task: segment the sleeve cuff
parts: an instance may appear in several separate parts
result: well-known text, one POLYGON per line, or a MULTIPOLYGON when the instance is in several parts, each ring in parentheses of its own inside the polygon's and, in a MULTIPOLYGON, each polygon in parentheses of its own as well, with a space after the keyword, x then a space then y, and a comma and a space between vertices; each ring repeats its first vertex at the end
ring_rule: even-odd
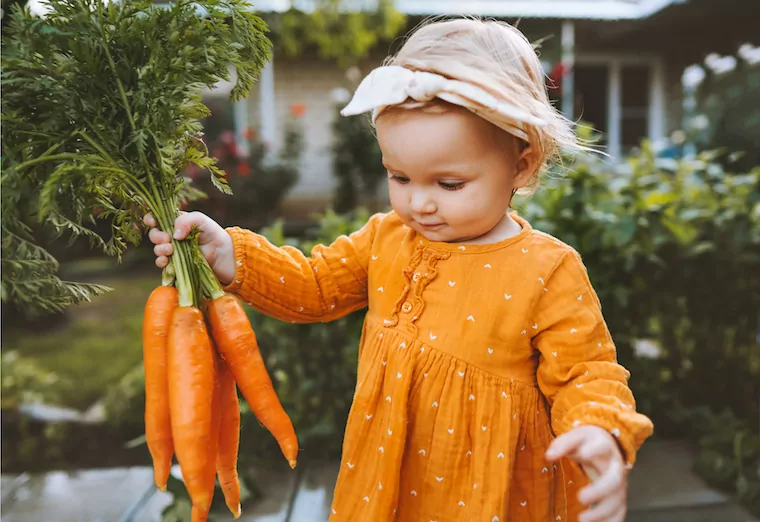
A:
POLYGON ((241 288, 244 280, 246 280, 249 260, 248 260, 246 244, 249 240, 250 233, 238 227, 230 227, 225 229, 232 239, 235 267, 235 273, 231 282, 222 288, 226 292, 236 294, 241 288))
POLYGON ((652 434, 653 426, 650 420, 643 415, 633 412, 624 412, 605 405, 586 404, 563 415, 557 430, 562 434, 576 427, 584 425, 591 425, 599 427, 609 432, 617 442, 622 454, 627 468, 631 469, 635 463, 638 450, 646 438, 652 434))

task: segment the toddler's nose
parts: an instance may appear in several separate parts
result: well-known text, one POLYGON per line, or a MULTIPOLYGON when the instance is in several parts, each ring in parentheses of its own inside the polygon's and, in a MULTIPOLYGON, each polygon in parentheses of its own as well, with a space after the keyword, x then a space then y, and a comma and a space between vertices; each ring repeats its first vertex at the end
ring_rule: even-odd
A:
POLYGON ((410 205, 412 212, 419 215, 430 214, 435 213, 437 209, 437 206, 434 200, 427 191, 423 190, 413 191, 411 198, 410 205))

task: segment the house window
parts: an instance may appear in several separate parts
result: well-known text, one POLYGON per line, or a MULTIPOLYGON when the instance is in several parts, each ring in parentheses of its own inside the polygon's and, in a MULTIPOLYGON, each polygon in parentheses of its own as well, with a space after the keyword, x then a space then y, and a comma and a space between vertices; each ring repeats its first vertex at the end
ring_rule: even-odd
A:
POLYGON ((606 64, 583 65, 579 64, 575 67, 574 88, 574 110, 575 118, 592 127, 603 134, 601 144, 607 144, 608 120, 608 85, 609 69, 606 64))
POLYGON ((645 60, 626 59, 613 56, 595 56, 585 58, 580 56, 576 62, 574 78, 575 118, 590 125, 602 134, 601 146, 614 156, 620 157, 640 145, 641 140, 650 136, 651 96, 653 81, 653 64, 645 60))
POLYGON ((623 65, 621 72, 622 101, 621 114, 621 143, 623 152, 627 152, 640 145, 641 139, 648 136, 649 112, 649 101, 651 71, 649 65, 623 65))

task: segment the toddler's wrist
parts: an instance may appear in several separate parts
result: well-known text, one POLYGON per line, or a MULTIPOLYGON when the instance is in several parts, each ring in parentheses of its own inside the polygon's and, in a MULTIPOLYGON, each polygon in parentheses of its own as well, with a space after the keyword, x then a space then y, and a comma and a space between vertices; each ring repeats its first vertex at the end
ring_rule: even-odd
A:
POLYGON ((223 286, 228 286, 233 281, 236 270, 234 258, 234 245, 230 234, 225 230, 220 238, 220 244, 216 252, 215 261, 212 269, 223 286))

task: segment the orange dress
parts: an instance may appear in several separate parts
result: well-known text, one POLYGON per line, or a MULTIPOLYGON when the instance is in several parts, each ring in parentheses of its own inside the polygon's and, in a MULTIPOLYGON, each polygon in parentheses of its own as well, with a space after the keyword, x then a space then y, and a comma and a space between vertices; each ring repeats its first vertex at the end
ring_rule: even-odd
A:
POLYGON ((520 234, 494 244, 471 245, 431 242, 405 226, 394 212, 375 215, 362 229, 327 246, 316 246, 309 257, 292 247, 277 248, 261 236, 238 228, 227 229, 233 239, 237 269, 234 281, 226 288, 263 313, 290 322, 326 322, 368 306, 360 346, 357 385, 345 433, 342 460, 331 511, 330 522, 412 521, 575 521, 580 509, 576 492, 587 482, 577 465, 566 459, 550 465, 543 455, 554 437, 580 424, 594 424, 612 432, 631 466, 638 448, 653 430, 649 418, 637 413, 627 381, 630 373, 616 362, 615 349, 581 258, 572 248, 514 216, 523 227, 520 234))

